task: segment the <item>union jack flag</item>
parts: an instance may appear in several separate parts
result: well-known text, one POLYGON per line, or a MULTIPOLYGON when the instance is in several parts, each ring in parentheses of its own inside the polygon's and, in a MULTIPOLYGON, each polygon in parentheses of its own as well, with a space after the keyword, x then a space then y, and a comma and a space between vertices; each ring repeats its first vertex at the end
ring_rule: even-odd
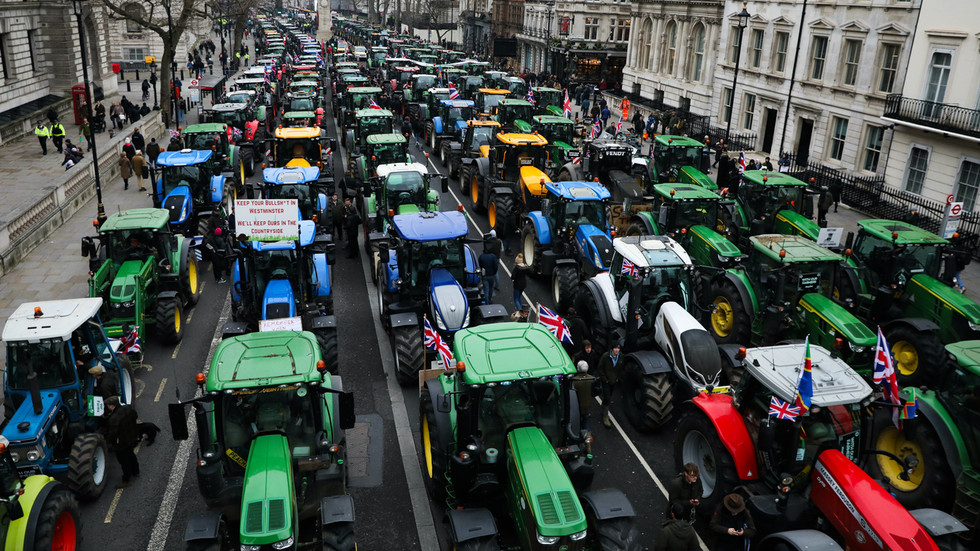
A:
POLYGON ((800 414, 800 407, 793 406, 788 403, 781 400, 775 396, 772 395, 769 408, 769 416, 777 419, 794 420, 800 414))
POLYGON ((448 344, 444 341, 436 330, 432 326, 426 316, 424 319, 424 344, 427 349, 438 352, 441 358, 445 370, 449 370, 452 364, 453 356, 448 344))
POLYGON ((454 87, 450 87, 449 90, 449 99, 452 100, 456 100, 461 98, 460 94, 456 88, 454 87))
POLYGON ((590 139, 594 139, 598 138, 602 131, 601 123, 599 117, 597 116, 594 121, 593 125, 591 126, 589 135, 590 139))
POLYGON ((570 119, 572 117, 572 113, 569 95, 566 88, 565 92, 563 104, 563 116, 570 119))
POLYGON ((141 346, 139 340, 138 331, 137 327, 133 327, 132 332, 121 340, 118 350, 125 354, 137 354, 141 353, 141 346))
POLYGON ((171 138, 178 139, 180 138, 180 134, 179 130, 170 129, 169 131, 171 138))
POLYGON ((895 426, 901 430, 902 424, 899 410, 903 404, 899 394, 899 388, 897 382, 897 376, 894 367, 894 361, 884 335, 879 326, 873 375, 874 384, 882 384, 884 400, 894 405, 892 415, 892 419, 895 426))
POLYGON ((537 312, 538 318, 538 322, 548 328, 551 333, 555 335, 558 340, 569 344, 573 344, 569 330, 563 319, 553 311, 539 304, 537 312))
POLYGON ((369 108, 372 109, 381 109, 383 108, 372 99, 370 99, 369 108))
POLYGON ((627 275, 631 277, 635 277, 639 275, 639 272, 634 263, 624 258, 622 263, 621 274, 627 275))
POLYGON ((747 165, 746 164, 745 155, 743 150, 740 154, 738 165, 738 171, 740 175, 745 171, 747 165))
POLYGON ((533 105, 536 103, 533 92, 533 88, 529 86, 529 88, 525 99, 533 105))

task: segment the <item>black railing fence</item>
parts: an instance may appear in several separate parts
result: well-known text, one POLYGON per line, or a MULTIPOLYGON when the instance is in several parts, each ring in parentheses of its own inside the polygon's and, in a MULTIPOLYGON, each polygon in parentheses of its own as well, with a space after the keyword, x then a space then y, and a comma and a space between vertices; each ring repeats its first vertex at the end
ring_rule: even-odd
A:
POLYGON ((980 137, 980 111, 953 105, 905 97, 897 94, 887 96, 883 116, 894 119, 973 137, 980 137))

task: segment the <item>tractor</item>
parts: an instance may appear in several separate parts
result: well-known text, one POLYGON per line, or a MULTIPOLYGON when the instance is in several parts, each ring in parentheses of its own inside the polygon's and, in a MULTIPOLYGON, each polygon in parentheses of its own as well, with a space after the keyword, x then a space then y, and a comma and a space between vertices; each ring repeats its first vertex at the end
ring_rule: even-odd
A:
POLYGON ((0 439, 0 547, 7 551, 26 551, 73 550, 81 543, 81 519, 78 502, 72 493, 54 479, 45 475, 21 476, 7 448, 8 443, 0 439))
POLYGON ((534 97, 534 115, 539 116, 549 116, 564 117, 563 107, 564 99, 564 91, 558 89, 541 87, 533 89, 534 97))
POLYGON ((460 330, 452 346, 457 365, 451 370, 431 369, 420 374, 420 428, 424 458, 424 474, 431 497, 445 504, 451 545, 457 550, 546 549, 635 551, 640 549, 632 504, 622 492, 614 488, 585 491, 594 477, 594 460, 591 451, 591 438, 580 425, 579 404, 571 379, 576 369, 554 336, 542 325, 507 322, 460 330))
POLYGON ((642 174, 642 182, 647 189, 651 185, 666 183, 683 183, 701 186, 710 190, 717 190, 718 186, 706 173, 710 168, 709 158, 704 155, 704 144, 690 137, 671 135, 655 135, 653 141, 652 152, 649 158, 640 157, 632 162, 636 168, 634 174, 642 174))
POLYGON ((424 367, 423 327, 425 319, 451 343, 453 333, 467 327, 508 318, 506 310, 501 305, 485 304, 476 254, 465 241, 468 231, 466 219, 462 212, 430 212, 392 215, 389 230, 390 242, 378 242, 379 249, 376 272, 382 324, 388 332, 394 354, 396 377, 402 385, 418 384, 418 372, 424 367))
POLYGON ((468 120, 465 128, 460 128, 456 137, 452 140, 444 140, 440 149, 440 157, 444 166, 450 169, 450 176, 459 177, 461 165, 478 157, 485 157, 488 152, 489 146, 493 141, 495 136, 500 130, 500 125, 497 121, 483 120, 468 120), (484 146, 487 152, 483 153, 484 146))
POLYGON ((856 466, 863 454, 874 454, 894 463, 903 475, 910 464, 889 453, 867 449, 861 440, 867 440, 873 401, 872 388, 840 358, 817 345, 799 343, 753 348, 721 347, 723 370, 738 371, 734 390, 706 389, 686 404, 674 440, 676 464, 693 463, 699 467, 703 494, 697 509, 700 514, 708 514, 732 491, 742 492, 761 536, 757 537, 763 549, 806 549, 839 550, 838 540, 853 550, 909 549, 938 550, 926 529, 933 523, 920 525, 917 516, 939 519, 940 532, 948 531, 957 521, 936 510, 908 512, 883 487, 856 466), (809 411, 793 410, 800 372, 809 367, 813 383, 809 411))
POLYGON ((368 136, 376 134, 390 134, 394 132, 394 116, 392 112, 386 109, 372 109, 357 109, 354 113, 352 126, 342 136, 344 140, 342 145, 347 149, 349 163, 350 156, 360 153, 360 146, 368 136))
POLYGON ((346 89, 339 100, 340 104, 336 110, 338 126, 345 131, 353 127, 355 123, 354 113, 357 110, 370 108, 372 102, 379 104, 379 107, 387 107, 381 104, 382 88, 371 86, 355 86, 346 89))
POLYGON ((820 229, 816 222, 807 217, 807 184, 784 173, 755 170, 743 172, 741 183, 734 195, 735 203, 728 203, 721 213, 723 221, 740 246, 744 247, 749 236, 767 233, 780 233, 790 235, 802 235, 816 242, 820 229))
POLYGON ((210 220, 214 214, 224 219, 233 212, 234 202, 238 193, 238 185, 233 178, 229 178, 222 174, 222 158, 211 148, 203 150, 164 151, 157 157, 157 164, 161 176, 153 185, 153 202, 155 207, 164 209, 168 214, 170 227, 177 234, 207 236, 212 229, 210 220))
POLYGON ((128 326, 137 329, 140 339, 145 343, 147 327, 152 324, 163 342, 167 344, 176 344, 181 340, 183 332, 183 311, 186 306, 192 306, 198 302, 201 290, 196 256, 191 239, 171 233, 169 223, 170 214, 164 209, 140 208, 114 213, 99 227, 97 237, 86 236, 81 239, 81 254, 89 257, 89 296, 102 298, 101 319, 105 322, 107 334, 114 337, 124 337, 123 327, 128 326))
POLYGON ((297 127, 301 128, 321 126, 323 114, 312 111, 298 111, 295 110, 286 112, 282 116, 282 125, 286 127, 297 127))
POLYGON ((635 157, 635 149, 628 144, 617 140, 607 139, 600 139, 585 142, 582 156, 568 161, 557 170, 557 181, 599 181, 612 193, 614 202, 622 201, 622 194, 619 189, 625 187, 636 187, 640 168, 635 157))
POLYGON ((523 98, 527 96, 529 86, 525 80, 517 76, 504 76, 501 81, 500 87, 508 90, 512 97, 519 98, 523 98))
POLYGON ((488 88, 480 88, 474 93, 472 98, 474 102, 477 118, 485 119, 490 117, 493 111, 499 104, 501 100, 510 96, 510 92, 506 89, 488 88))
POLYGON ((341 377, 327 373, 315 336, 305 331, 271 331, 226 338, 217 346, 208 373, 196 375, 201 390, 196 398, 169 404, 169 417, 174 440, 186 440, 190 436, 184 407, 193 407, 199 447, 195 467, 199 489, 208 510, 190 516, 185 532, 186 549, 295 549, 309 546, 330 551, 353 551, 356 547, 354 540, 354 505, 346 487, 347 465, 345 431, 355 426, 353 395, 343 391, 341 377))
POLYGON ((562 116, 546 115, 537 115, 532 118, 532 130, 543 136, 549 142, 549 157, 550 161, 547 173, 554 178, 560 168, 568 163, 573 162, 580 156, 580 151, 575 145, 580 140, 576 133, 575 123, 571 120, 562 116))
MULTIPOLYGON (((362 195, 358 202, 362 209, 364 221, 365 246, 372 258, 377 251, 377 241, 386 240, 391 219, 395 215, 439 210, 439 194, 448 192, 448 181, 437 174, 429 173, 425 165, 418 163, 394 163, 382 165, 377 168, 377 178, 373 179, 371 189, 362 195), (433 189, 432 185, 441 183, 440 189, 433 189)), ((376 262, 370 262, 372 275, 376 279, 376 262)))
MULTIPOLYGON (((322 166, 324 158, 329 158, 322 147, 329 141, 326 137, 326 131, 316 127, 290 127, 286 128, 280 127, 275 130, 271 151, 271 165, 275 167, 303 167, 322 166)), ((330 143, 327 143, 329 149, 333 149, 330 143)))
POLYGON ((251 106, 247 104, 235 103, 214 104, 210 110, 204 111, 202 121, 228 125, 233 142, 240 147, 241 158, 247 176, 253 176, 257 158, 261 159, 261 152, 256 149, 265 141, 265 132, 267 128, 266 109, 264 105, 251 106))
MULTIPOLYGON (((413 100, 405 106, 405 114, 423 121, 431 118, 439 109, 440 103, 444 100, 449 100, 452 92, 449 88, 438 86, 433 86, 419 92, 410 93, 411 88, 405 91, 406 96, 411 93, 413 100)), ((427 78, 431 77, 428 75, 423 75, 427 78)))
MULTIPOLYGON (((505 193, 517 189, 539 198, 546 194, 544 184, 550 180, 540 167, 546 167, 548 163, 547 141, 541 135, 498 132, 493 143, 489 147, 486 154, 475 158, 463 158, 460 170, 460 185, 465 194, 468 190, 473 208, 478 211, 488 210, 493 204, 491 196, 499 186, 501 192, 495 197, 502 203, 493 206, 494 210, 505 214, 513 211, 505 193)), ((492 216, 490 220, 491 226, 496 226, 496 216, 492 216)), ((538 207, 538 204, 531 204, 527 210, 538 207)))
POLYGON ((460 130, 466 126, 466 121, 472 119, 474 103, 470 100, 458 100, 442 100, 431 113, 431 118, 424 124, 424 137, 433 154, 442 150, 441 144, 457 135, 460 130))
POLYGON ((246 176, 241 148, 230 141, 227 132, 227 126, 222 124, 203 123, 188 126, 182 130, 182 135, 186 149, 197 150, 211 150, 215 151, 214 160, 221 167, 223 172, 229 172, 237 188, 244 185, 246 176))
POLYGON ((310 220, 315 221, 320 232, 329 233, 333 231, 332 222, 332 213, 328 205, 328 197, 334 193, 333 178, 321 178, 321 170, 317 167, 291 167, 289 168, 268 168, 263 170, 263 182, 261 186, 261 197, 265 199, 296 199, 300 220, 310 220))
POLYGON ((377 134, 367 136, 360 148, 360 154, 351 155, 351 161, 347 164, 348 176, 348 189, 353 188, 363 189, 376 175, 377 168, 384 164, 414 162, 408 152, 408 143, 406 137, 397 133, 377 134))
POLYGON ((331 266, 334 260, 334 244, 329 236, 316 230, 316 223, 312 220, 300 220, 298 224, 299 240, 244 242, 234 248, 235 260, 232 270, 232 319, 222 330, 223 337, 287 326, 308 331, 315 336, 329 372, 335 374, 338 370, 337 343, 337 326, 333 308, 333 286, 331 266))
POLYGON ((505 97, 499 101, 496 107, 492 108, 490 111, 494 119, 501 123, 503 131, 519 133, 531 133, 532 129, 531 125, 533 113, 533 106, 528 100, 505 97))
POLYGON ((113 377, 118 383, 121 403, 133 403, 135 396, 132 368, 127 355, 116 352, 100 322, 99 313, 103 306, 102 298, 76 299, 23 303, 8 317, 2 336, 6 349, 6 368, 4 372, 4 417, 3 436, 11 458, 22 476, 45 475, 59 477, 81 500, 90 501, 100 497, 106 486, 109 456, 105 440, 98 431, 99 423, 88 403, 96 381, 87 371, 97 365, 103 368, 105 377, 113 377))

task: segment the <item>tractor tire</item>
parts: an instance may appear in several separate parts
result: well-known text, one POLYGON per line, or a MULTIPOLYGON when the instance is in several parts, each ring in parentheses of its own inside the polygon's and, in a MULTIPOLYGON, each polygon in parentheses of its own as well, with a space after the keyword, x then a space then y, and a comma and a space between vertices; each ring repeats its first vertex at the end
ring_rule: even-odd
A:
POLYGON ((501 549, 496 536, 486 536, 481 538, 475 538, 460 542, 453 542, 453 551, 498 551, 501 549))
POLYGON ((321 542, 323 551, 354 551, 356 548, 355 539, 354 522, 338 522, 327 525, 321 527, 321 542))
POLYGON ((425 142, 433 153, 435 152, 435 131, 433 123, 427 121, 424 126, 423 135, 425 142))
POLYGON ((441 503, 445 499, 447 459, 446 450, 448 443, 440 441, 434 418, 436 414, 431 398, 427 391, 423 391, 420 398, 420 429, 424 458, 423 476, 428 480, 430 487, 429 491, 434 500, 441 503))
POLYGON ((451 149, 449 141, 444 141, 440 148, 440 160, 443 167, 449 167, 451 156, 451 149))
POLYGON ((488 219, 491 229, 496 230, 498 234, 503 235, 503 232, 509 227, 508 222, 513 215, 515 206, 513 195, 502 195, 494 194, 490 197, 488 212, 488 219))
POLYGON ((643 223, 639 221, 634 221, 628 226, 626 231, 625 236, 638 236, 647 235, 649 233, 643 223))
POLYGON ((183 328, 182 309, 179 303, 176 299, 158 300, 155 315, 157 326, 157 330, 163 342, 168 345, 177 344, 182 338, 183 328))
POLYGON ((97 433, 82 433, 74 440, 68 460, 67 485, 82 501, 92 501, 98 498, 103 492, 107 484, 106 474, 107 470, 108 454, 107 446, 104 437, 97 433))
POLYGON ((483 205, 480 187, 480 178, 478 169, 476 164, 470 164, 462 170, 459 181, 461 189, 469 195, 472 207, 475 212, 481 213, 485 210, 483 205))
POLYGON ((198 217, 197 231, 197 235, 202 237, 206 240, 214 230, 211 226, 210 221, 208 216, 198 217))
POLYGON ((552 291, 554 303, 559 311, 564 311, 567 306, 572 300, 576 289, 579 283, 579 275, 577 267, 569 265, 561 265, 555 267, 552 276, 552 291))
MULTIPOLYGON (((119 380, 119 388, 126 397, 125 403, 133 404, 135 401, 134 397, 135 387, 134 383, 135 379, 133 372, 132 363, 128 356, 122 353, 116 353, 115 355, 120 367, 119 380)), ((119 396, 122 400, 122 395, 119 396)))
POLYGON ((541 267, 541 247, 539 243, 534 225, 528 222, 521 231, 521 241, 522 251, 526 264, 531 267, 533 273, 540 273, 541 267))
POLYGON ((199 541, 192 541, 187 543, 186 551, 222 551, 222 546, 220 541, 216 540, 207 540, 203 541, 197 540, 199 541))
POLYGON ((640 365, 634 361, 627 361, 624 371, 625 383, 623 392, 628 402, 626 409, 631 423, 637 430, 644 432, 651 432, 657 430, 669 421, 673 414, 673 390, 670 372, 645 375, 640 365))
POLYGON ((78 548, 81 541, 81 520, 78 502, 69 490, 58 488, 48 494, 42 503, 35 502, 33 506, 39 510, 35 526, 34 547, 30 551, 73 550, 78 548))
POLYGON ((233 179, 226 179, 223 192, 222 205, 224 212, 224 217, 227 217, 234 212, 234 206, 238 196, 238 187, 233 179))
POLYGON ((407 109, 407 114, 414 120, 419 118, 421 112, 420 108, 418 104, 408 104, 407 109))
POLYGON ((244 167, 244 174, 247 176, 253 176, 255 172, 255 166, 254 151, 252 147, 242 147, 240 151, 242 163, 244 167))
POLYGON ((418 373, 422 369, 424 362, 423 338, 421 329, 416 325, 409 325, 392 328, 391 332, 396 368, 396 376, 401 386, 418 385, 418 373))
POLYGON ((903 467, 890 458, 876 454, 872 455, 866 467, 867 472, 886 487, 904 507, 910 510, 927 507, 948 511, 952 505, 956 489, 956 482, 937 432, 922 414, 911 420, 905 420, 904 429, 897 429, 892 422, 890 411, 881 411, 875 417, 874 438, 872 449, 890 452, 902 459, 912 455, 918 459, 918 464, 909 475, 910 480, 905 481, 898 478, 903 467), (887 477, 888 485, 883 482, 887 477))
POLYGON ((721 502, 722 498, 730 492, 739 480, 732 457, 720 440, 712 423, 701 411, 692 409, 682 417, 678 425, 674 440, 675 460, 678 467, 690 462, 699 467, 703 491, 698 511, 705 515, 710 515, 721 502))
POLYGON ((187 298, 188 305, 193 306, 197 304, 201 295, 201 283, 200 274, 195 253, 192 249, 187 258, 188 265, 181 284, 183 293, 187 298))
POLYGON ((723 281, 712 285, 709 297, 713 297, 711 301, 715 309, 709 316, 708 330, 719 344, 747 343, 751 337, 751 323, 747 307, 742 301, 738 291, 730 281, 723 281))
POLYGON ((599 306, 590 292, 582 286, 577 291, 575 298, 575 306, 577 311, 583 316, 583 320, 590 329, 591 333, 591 341, 594 350, 608 350, 611 337, 609 331, 610 328, 603 324, 599 312, 599 306))
POLYGON ((331 327, 317 330, 315 334, 321 353, 322 360, 325 362, 327 371, 332 375, 337 375, 339 370, 338 339, 336 328, 331 327))
POLYGON ((639 532, 632 517, 620 517, 590 522, 596 544, 590 548, 602 551, 641 551, 645 548, 639 544, 639 532))
POLYGON ((943 362, 937 360, 945 357, 944 345, 935 332, 918 331, 907 325, 898 325, 885 330, 885 336, 891 348, 891 352, 895 360, 895 369, 900 387, 929 385, 938 375, 940 370, 945 367, 943 362))

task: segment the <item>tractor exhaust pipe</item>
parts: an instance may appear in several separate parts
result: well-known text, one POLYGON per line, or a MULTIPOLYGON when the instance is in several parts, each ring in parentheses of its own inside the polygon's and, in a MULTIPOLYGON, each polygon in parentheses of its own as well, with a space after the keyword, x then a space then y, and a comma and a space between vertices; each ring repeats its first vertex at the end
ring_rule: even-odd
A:
POLYGON ((42 411, 42 405, 40 392, 40 388, 38 380, 37 373, 32 370, 27 377, 28 386, 35 416, 36 415, 40 415, 42 411))

